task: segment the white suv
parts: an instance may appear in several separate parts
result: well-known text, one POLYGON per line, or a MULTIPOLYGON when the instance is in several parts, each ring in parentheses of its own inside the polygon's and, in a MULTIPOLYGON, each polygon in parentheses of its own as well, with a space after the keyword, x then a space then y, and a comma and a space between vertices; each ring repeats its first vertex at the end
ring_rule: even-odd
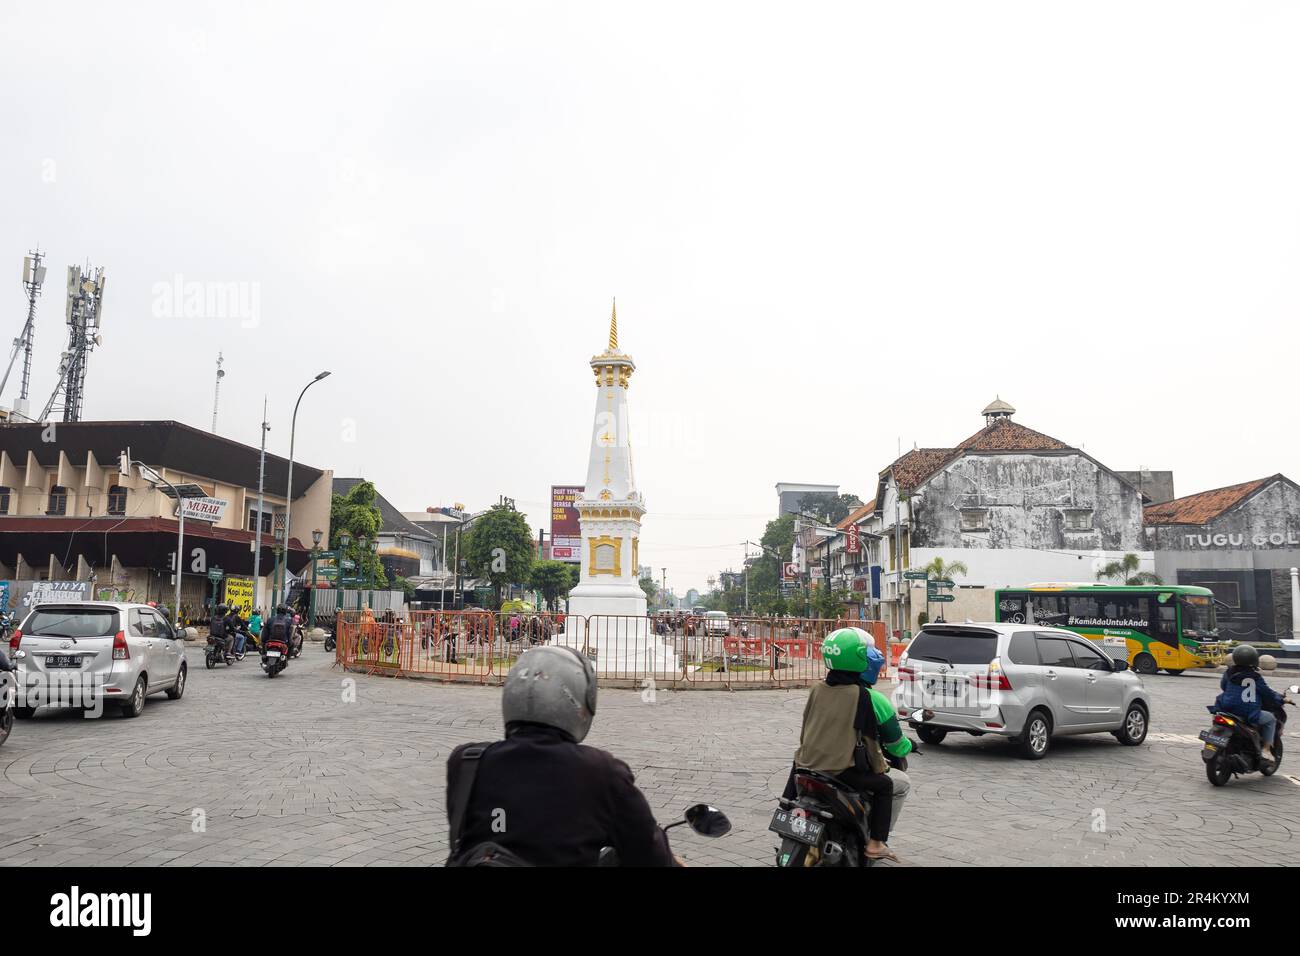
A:
POLYGON ((1140 745, 1146 737, 1152 707, 1141 678, 1128 669, 1126 660, 1109 658, 1091 641, 1070 631, 1029 624, 970 623, 924 625, 899 660, 895 703, 906 712, 923 711, 921 720, 911 720, 923 742, 938 745, 951 732, 999 735, 1017 741, 1024 756, 1038 760, 1047 754, 1052 736, 1108 732, 1128 746, 1140 745))
POLYGON ((183 642, 163 615, 150 605, 93 601, 43 604, 32 610, 11 637, 10 648, 18 669, 18 717, 30 717, 38 706, 80 706, 89 711, 106 704, 120 707, 124 717, 140 716, 148 695, 164 691, 173 701, 183 696, 187 675, 183 642))

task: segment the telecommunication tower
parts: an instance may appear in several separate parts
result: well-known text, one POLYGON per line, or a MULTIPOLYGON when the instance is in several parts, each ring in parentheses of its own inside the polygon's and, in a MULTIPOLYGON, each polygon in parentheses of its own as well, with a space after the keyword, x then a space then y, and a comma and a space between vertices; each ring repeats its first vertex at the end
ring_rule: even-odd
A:
POLYGON ((23 276, 23 285, 28 301, 28 311, 22 334, 13 341, 13 351, 3 380, 0 380, 0 395, 6 385, 19 352, 24 354, 19 397, 14 401, 14 412, 23 417, 27 417, 36 306, 36 300, 40 295, 47 268, 43 264, 44 257, 38 248, 24 257, 23 276))
POLYGON ((104 270, 100 268, 92 271, 88 263, 84 271, 78 266, 68 267, 67 302, 66 316, 69 330, 67 349, 62 353, 59 369, 59 380, 39 420, 47 421, 55 407, 61 407, 63 422, 76 422, 81 420, 86 370, 89 353, 103 341, 99 331, 101 325, 104 284, 104 270))

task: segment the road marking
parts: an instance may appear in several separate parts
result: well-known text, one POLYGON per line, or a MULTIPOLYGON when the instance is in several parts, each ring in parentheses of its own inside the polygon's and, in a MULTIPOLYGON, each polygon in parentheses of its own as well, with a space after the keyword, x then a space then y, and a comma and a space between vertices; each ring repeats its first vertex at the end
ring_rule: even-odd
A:
POLYGON ((1201 741, 1198 735, 1158 733, 1153 732, 1148 734, 1148 740, 1152 740, 1162 742, 1169 742, 1191 744, 1195 744, 1199 745, 1201 741))

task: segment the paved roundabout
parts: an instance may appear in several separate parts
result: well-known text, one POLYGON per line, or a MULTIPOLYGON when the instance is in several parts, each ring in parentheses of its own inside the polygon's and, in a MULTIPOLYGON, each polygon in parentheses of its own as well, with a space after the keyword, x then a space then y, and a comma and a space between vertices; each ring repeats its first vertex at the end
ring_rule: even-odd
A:
MULTIPOLYGON (((440 865, 447 851, 443 796, 445 757, 455 744, 500 736, 499 689, 343 674, 316 644, 280 677, 269 682, 254 660, 206 672, 199 651, 189 649, 190 682, 181 702, 152 696, 138 720, 47 710, 17 725, 0 752, 0 845, 5 863, 55 865, 440 865)), ((926 865, 1220 865, 1300 863, 1300 759, 1269 780, 1254 776, 1214 790, 1204 778, 1195 740, 1216 687, 1210 674, 1147 678, 1155 706, 1151 736, 1141 748, 1123 748, 1107 735, 1059 740, 1045 761, 1024 762, 1002 740, 953 736, 912 761, 914 792, 891 844, 906 863, 926 865)), ((806 690, 733 692, 601 691, 598 717, 589 742, 611 750, 631 765, 662 823, 693 802, 709 801, 727 810, 736 830, 718 841, 674 829, 674 848, 693 865, 771 865, 774 842, 765 827, 793 754, 806 690)))

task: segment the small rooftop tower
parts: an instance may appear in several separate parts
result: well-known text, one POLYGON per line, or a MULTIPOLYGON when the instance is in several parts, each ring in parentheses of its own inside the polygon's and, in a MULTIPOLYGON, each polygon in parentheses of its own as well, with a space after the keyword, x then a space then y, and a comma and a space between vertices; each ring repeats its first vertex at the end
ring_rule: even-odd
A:
POLYGON ((982 414, 984 417, 987 425, 992 425, 995 421, 1003 419, 1010 419, 1016 410, 1008 403, 1000 399, 1000 397, 995 397, 995 400, 983 409, 982 414))

